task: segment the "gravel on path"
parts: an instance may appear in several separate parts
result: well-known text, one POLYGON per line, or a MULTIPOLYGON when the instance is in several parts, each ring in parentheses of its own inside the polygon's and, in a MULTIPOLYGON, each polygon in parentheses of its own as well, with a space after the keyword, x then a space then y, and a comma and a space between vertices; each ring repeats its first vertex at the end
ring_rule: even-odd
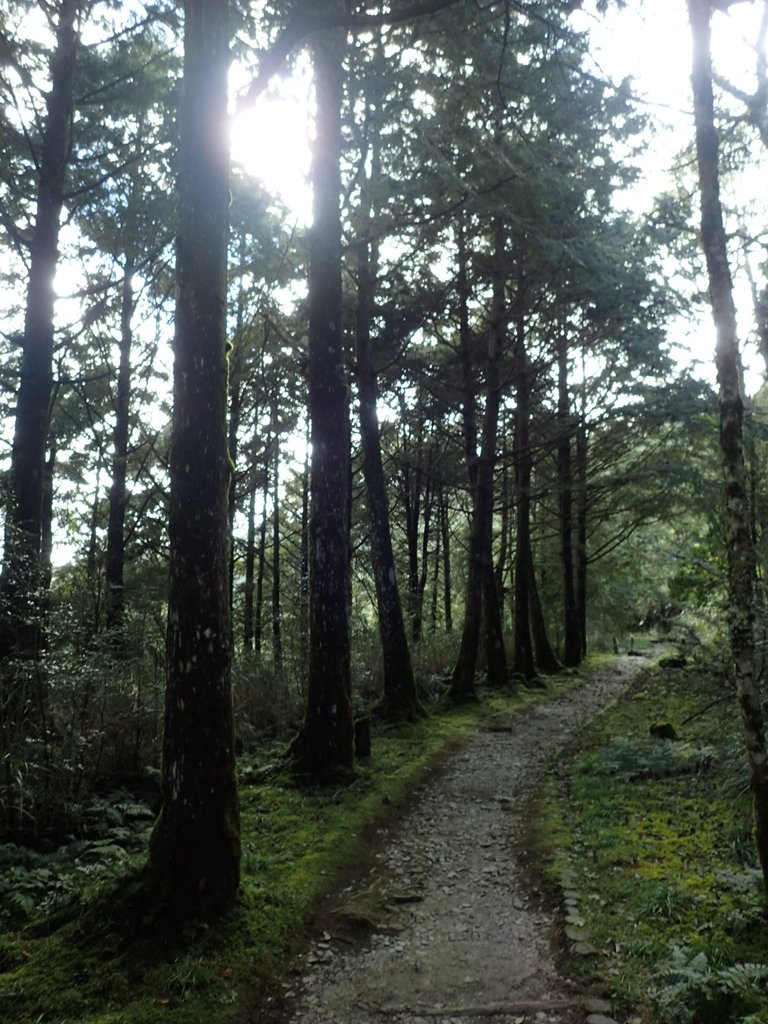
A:
POLYGON ((297 975, 284 994, 293 1005, 288 1024, 559 1024, 612 1021, 610 1004, 570 992, 557 967, 557 914, 541 899, 524 864, 523 835, 528 804, 541 786, 548 763, 576 734, 581 726, 625 692, 640 670, 639 659, 626 657, 590 675, 578 688, 479 733, 420 789, 400 820, 386 824, 372 869, 335 897, 335 909, 297 967, 297 975))

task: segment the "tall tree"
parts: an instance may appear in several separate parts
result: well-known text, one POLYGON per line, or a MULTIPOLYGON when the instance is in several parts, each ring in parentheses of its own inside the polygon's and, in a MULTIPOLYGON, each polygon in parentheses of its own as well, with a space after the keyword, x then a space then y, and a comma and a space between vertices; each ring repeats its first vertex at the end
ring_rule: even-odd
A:
MULTIPOLYGON (((0 661, 12 656, 36 659, 41 645, 41 555, 46 453, 53 382, 54 313, 54 280, 58 259, 60 222, 69 160, 73 106, 73 83, 78 51, 82 0, 61 0, 57 8, 56 42, 50 60, 50 80, 40 151, 36 158, 38 173, 35 222, 30 243, 30 255, 19 386, 17 395, 5 529, 5 545, 0 590, 2 601, 0 628, 0 661)), ((28 698, 38 704, 41 694, 15 695, 22 706, 28 698)), ((22 713, 25 709, 19 705, 14 713, 22 713)))
POLYGON ((720 439, 725 477, 730 639, 745 744, 750 769, 756 828, 756 842, 766 891, 768 887, 768 750, 758 677, 754 630, 754 594, 755 551, 751 530, 743 446, 744 416, 741 360, 719 183, 719 140, 715 123, 711 51, 712 0, 687 0, 693 43, 692 81, 701 210, 701 241, 707 264, 710 300, 716 335, 715 357, 719 387, 720 439))
POLYGON ((183 95, 179 118, 179 150, 176 324, 174 342, 174 399, 171 452, 170 553, 167 647, 167 678, 162 779, 163 805, 150 842, 150 871, 176 909, 185 915, 216 916, 232 905, 239 883, 240 833, 230 675, 229 539, 228 522, 229 465, 227 427, 226 271, 229 192, 227 89, 230 32, 228 5, 220 0, 187 0, 185 10, 183 95))
MULTIPOLYGON (((309 609, 309 659, 305 718, 289 752, 294 765, 300 772, 321 773, 351 766, 354 757, 351 700, 350 628, 349 623, 351 467, 348 400, 342 325, 341 225, 340 221, 343 77, 343 59, 346 38, 344 30, 330 29, 318 33, 313 40, 316 104, 315 135, 312 158, 313 220, 310 235, 309 293, 309 406, 312 450, 311 479, 309 609)), ((328 6, 331 13, 341 9, 335 0, 328 6)))
POLYGON ((371 194, 374 187, 380 186, 380 145, 375 108, 369 102, 366 126, 371 136, 362 149, 361 190, 357 250, 357 302, 355 332, 356 371, 359 403, 360 434, 372 563, 376 592, 379 632, 382 650, 384 682, 382 698, 376 711, 384 717, 413 719, 423 713, 418 698, 396 573, 389 514, 389 506, 382 458, 377 407, 378 390, 376 370, 371 351, 371 325, 374 313, 374 295, 377 261, 377 249, 371 238, 373 212, 371 194), (371 177, 365 173, 365 162, 370 155, 371 177))

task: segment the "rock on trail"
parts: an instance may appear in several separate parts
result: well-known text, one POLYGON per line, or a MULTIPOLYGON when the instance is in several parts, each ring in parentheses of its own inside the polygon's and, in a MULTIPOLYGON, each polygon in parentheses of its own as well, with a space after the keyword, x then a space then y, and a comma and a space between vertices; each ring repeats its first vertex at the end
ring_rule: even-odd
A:
POLYGON ((549 760, 591 718, 626 690, 639 670, 637 659, 623 658, 605 670, 593 673, 579 688, 480 733, 423 786, 401 820, 384 828, 374 866, 364 877, 334 898, 334 910, 302 961, 295 984, 288 985, 287 997, 294 1000, 289 1024, 514 1024, 584 1024, 587 1020, 611 1023, 610 1005, 569 992, 556 967, 556 917, 531 888, 520 850, 527 803, 540 787, 549 760))

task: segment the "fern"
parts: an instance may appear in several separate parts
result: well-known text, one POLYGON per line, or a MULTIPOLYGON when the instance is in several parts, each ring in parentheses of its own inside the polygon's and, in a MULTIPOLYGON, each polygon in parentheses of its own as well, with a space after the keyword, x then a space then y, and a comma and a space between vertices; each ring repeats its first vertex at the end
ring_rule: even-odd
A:
POLYGON ((768 981, 768 965, 752 963, 738 963, 723 967, 714 967, 703 952, 693 954, 690 949, 674 947, 667 961, 658 971, 653 989, 653 996, 665 1024, 719 1024, 737 1015, 742 1016, 759 1009, 765 1004, 765 988, 768 981))
POLYGON ((681 741, 670 741, 648 738, 617 737, 601 751, 593 768, 598 774, 611 775, 624 782, 629 782, 642 778, 659 778, 706 769, 716 757, 715 749, 708 745, 697 745, 681 741))

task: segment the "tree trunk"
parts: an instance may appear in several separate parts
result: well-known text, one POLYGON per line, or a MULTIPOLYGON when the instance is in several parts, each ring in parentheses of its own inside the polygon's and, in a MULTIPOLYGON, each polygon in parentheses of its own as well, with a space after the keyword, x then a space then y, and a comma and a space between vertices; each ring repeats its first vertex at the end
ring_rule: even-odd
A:
POLYGON ((128 254, 125 260, 121 301, 120 353, 115 401, 115 424, 114 428, 105 565, 106 605, 106 629, 110 633, 114 651, 119 653, 124 651, 124 614, 125 610, 124 591, 125 523, 127 501, 127 465, 130 422, 132 323, 134 306, 133 277, 135 267, 133 258, 128 254))
POLYGON ((588 562, 587 545, 588 499, 587 476, 589 446, 585 412, 582 407, 576 439, 575 491, 576 505, 576 550, 575 554, 576 582, 576 608, 580 637, 582 657, 587 654, 587 584, 588 562))
POLYGON ((310 476, 308 436, 304 467, 302 474, 302 491, 300 551, 299 580, 299 620, 298 624, 299 638, 300 663, 303 667, 307 663, 308 655, 308 620, 309 598, 309 486, 310 476))
MULTIPOLYGON (((515 355, 515 388, 516 396, 514 450, 515 484, 517 502, 514 595, 514 670, 524 683, 530 683, 535 679, 536 673, 530 627, 531 617, 530 601, 532 568, 531 557, 530 520, 532 461, 530 442, 530 389, 529 370, 525 340, 525 322, 523 312, 519 311, 516 320, 515 355)), ((518 280, 523 275, 521 266, 518 270, 518 280)))
POLYGON ((162 779, 162 808, 150 842, 150 868, 164 898, 183 916, 215 917, 232 905, 239 884, 240 834, 230 673, 231 643, 228 575, 229 561, 228 500, 230 477, 227 430, 226 270, 229 193, 228 180, 227 76, 230 59, 228 5, 220 0, 187 0, 185 7, 184 78, 179 123, 179 154, 176 327, 174 341, 174 399, 170 461, 171 488, 169 518, 170 554, 167 646, 167 679, 162 779))
POLYGON ((246 653, 253 653, 254 647, 254 604, 255 582, 255 557, 256 551, 255 534, 255 498, 256 490, 254 481, 249 490, 248 503, 244 579, 243 630, 243 648, 246 653))
POLYGON ((453 628, 452 615, 452 585, 450 551, 450 532, 449 509, 441 486, 439 490, 439 516, 443 565, 443 592, 445 629, 447 633, 451 633, 453 628))
MULTIPOLYGON (((486 376, 487 391, 483 421, 480 457, 475 463, 473 494, 473 512, 470 533, 469 564, 464 623, 458 659, 452 676, 450 692, 453 699, 463 699, 473 695, 480 639, 481 609, 485 612, 487 651, 487 672, 489 686, 503 686, 509 682, 492 554, 493 491, 500 394, 500 364, 506 339, 505 264, 506 237, 502 220, 498 217, 494 223, 494 252, 493 295, 489 328, 486 376)), ((471 488, 473 475, 469 434, 465 428, 468 460, 467 467, 471 488)), ((465 404, 469 399, 469 388, 465 386, 465 404)))
POLYGON ((558 337, 558 400, 559 442, 557 456, 559 523, 560 535, 560 549, 563 577, 563 614, 564 636, 563 660, 566 667, 574 667, 581 663, 583 655, 581 641, 581 632, 577 610, 574 568, 573 533, 573 480, 571 450, 572 427, 568 381, 568 350, 567 339, 564 332, 558 337))
POLYGON ((49 443, 49 452, 45 465, 45 471, 43 495, 43 512, 41 542, 41 561, 42 591, 44 596, 45 614, 46 619, 49 611, 50 589, 52 573, 54 498, 54 490, 55 468, 57 453, 57 445, 54 437, 49 443))
POLYGON ((309 305, 309 408, 311 427, 310 593, 309 598, 310 645, 305 720, 289 751, 297 771, 321 774, 353 766, 353 738, 349 618, 351 463, 349 440, 349 417, 342 326, 341 230, 340 214, 341 182, 340 170, 344 35, 341 30, 327 30, 314 37, 316 120, 311 173, 313 188, 313 223, 310 232, 309 305))
POLYGON ((267 510, 269 494, 269 441, 267 446, 264 464, 264 480, 261 517, 259 531, 258 556, 254 618, 254 649, 257 654, 261 654, 263 634, 263 618, 264 584, 266 565, 267 510))
POLYGON ((693 65, 692 78, 701 207, 701 238, 707 264, 711 308, 716 331, 715 359, 719 384, 720 438, 726 489, 725 517, 727 537, 730 640, 754 803, 757 850, 762 869, 764 885, 768 892, 768 752, 758 679, 754 632, 753 588, 755 553, 750 533, 743 446, 744 408, 741 387, 741 360, 737 336, 736 319, 719 188, 719 142, 714 119, 711 58, 711 0, 687 0, 693 39, 693 65))
POLYGON ((550 642, 540 597, 536 576, 535 562, 532 547, 528 555, 529 574, 529 604, 531 636, 534 654, 534 660, 538 670, 546 674, 556 673, 562 670, 562 666, 550 642))
POLYGON ((280 508, 279 499, 279 473, 280 457, 277 404, 275 401, 272 411, 274 430, 274 438, 272 470, 272 633, 273 665, 278 672, 282 670, 283 660, 282 632, 281 588, 280 508))
MULTIPOLYGON (((9 479, 9 495, 5 523, 4 553, 0 589, 2 625, 0 629, 0 661, 10 658, 37 660, 42 642, 42 623, 45 601, 41 599, 41 553, 46 452, 53 381, 54 280, 58 258, 59 229, 69 155, 73 101, 72 86, 79 41, 78 23, 81 0, 61 0, 55 46, 51 59, 51 87, 48 93, 39 164, 35 222, 30 245, 30 259, 20 373, 9 479)), ((42 693, 9 693, 12 717, 25 716, 28 706, 40 706, 42 693)), ((41 682, 42 676, 35 671, 29 675, 41 682)))
MULTIPOLYGON (((388 498, 382 459, 377 409, 377 380, 371 352, 370 334, 373 310, 375 272, 368 235, 371 212, 370 183, 365 181, 361 201, 361 235, 357 249, 356 368, 359 408, 361 448, 369 526, 372 565, 375 583, 379 629, 383 663, 383 695, 376 708, 377 715, 387 718, 412 720, 424 714, 417 693, 396 573, 391 534, 388 498)), ((375 141, 372 176, 377 175, 377 149, 375 141)))

